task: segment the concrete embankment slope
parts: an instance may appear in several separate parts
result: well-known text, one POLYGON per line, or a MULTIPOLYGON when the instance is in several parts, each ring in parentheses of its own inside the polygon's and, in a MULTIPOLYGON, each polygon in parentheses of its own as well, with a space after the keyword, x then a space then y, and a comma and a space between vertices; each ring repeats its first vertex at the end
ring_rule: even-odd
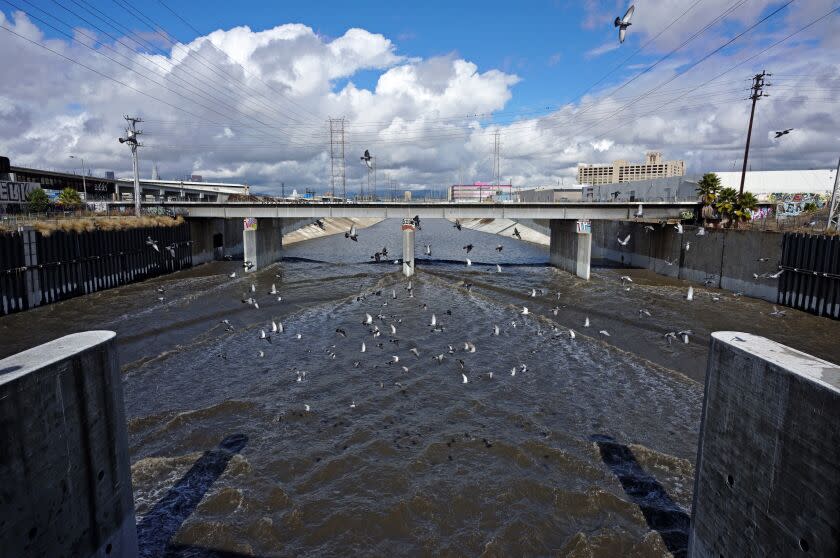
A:
MULTIPOLYGON (((512 237, 514 228, 518 230, 523 241, 546 246, 550 246, 550 233, 547 222, 543 225, 536 221, 527 220, 517 221, 507 219, 503 219, 483 218, 485 219, 467 219, 461 220, 462 227, 472 230, 505 236, 512 237)), ((454 218, 449 220, 454 223, 454 218)))
POLYGON ((324 226, 323 229, 318 226, 314 222, 297 228, 293 231, 283 236, 283 244, 288 245, 307 240, 338 234, 342 234, 350 230, 352 224, 359 230, 375 225, 383 220, 379 218, 325 218, 321 220, 324 226))

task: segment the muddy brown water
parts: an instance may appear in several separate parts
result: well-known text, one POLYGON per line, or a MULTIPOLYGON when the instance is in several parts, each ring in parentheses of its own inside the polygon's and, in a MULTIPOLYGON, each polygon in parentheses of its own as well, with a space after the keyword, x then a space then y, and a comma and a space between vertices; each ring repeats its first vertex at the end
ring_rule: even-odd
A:
POLYGON ((838 361, 839 323, 788 309, 784 318, 769 317, 773 305, 696 286, 694 302, 685 301, 686 284, 639 270, 595 269, 589 283, 547 266, 546 248, 472 231, 455 231, 447 221, 426 221, 417 235, 417 254, 430 242, 434 258, 419 257, 412 299, 396 264, 370 264, 370 255, 385 245, 399 258, 399 221, 389 220, 360 232, 358 244, 339 236, 308 241, 289 247, 284 261, 244 277, 239 262, 218 263, 1 318, 2 357, 71 332, 89 329, 115 329, 123 372, 134 489, 142 553, 146 556, 392 556, 396 555, 487 556, 658 556, 684 553, 708 342, 711 331, 733 329, 763 335, 829 360, 838 361), (664 332, 693 329, 689 343, 666 343, 664 332), (285 329, 267 342, 258 336, 274 319, 285 329), (362 322, 368 312, 383 334, 375 339, 362 322), (241 302, 253 283, 259 309, 241 302), (463 245, 473 243, 472 267, 465 266, 463 245), (634 281, 624 286, 618 278, 627 273, 634 281), (283 301, 267 293, 274 283, 283 301), (442 330, 428 326, 434 313, 442 330), (464 342, 474 343, 476 352, 464 351, 464 342))

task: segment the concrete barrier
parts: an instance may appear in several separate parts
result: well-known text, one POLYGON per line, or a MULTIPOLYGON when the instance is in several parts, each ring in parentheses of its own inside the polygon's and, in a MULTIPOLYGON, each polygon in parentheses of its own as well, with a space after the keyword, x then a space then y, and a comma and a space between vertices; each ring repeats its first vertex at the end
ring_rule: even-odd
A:
POLYGON ((691 558, 750 556, 840 556, 840 367, 761 337, 739 332, 717 332, 712 334, 705 385, 705 393, 694 490, 689 553, 691 558))
POLYGON ((113 340, 116 334, 109 331, 92 331, 67 336, 0 361, 0 511, 0 556, 97 557, 135 557, 138 552, 122 387, 113 340))
POLYGON ((586 280, 590 279, 590 270, 592 235, 588 233, 582 234, 577 232, 577 220, 567 220, 555 219, 550 222, 551 231, 550 254, 550 264, 586 280))

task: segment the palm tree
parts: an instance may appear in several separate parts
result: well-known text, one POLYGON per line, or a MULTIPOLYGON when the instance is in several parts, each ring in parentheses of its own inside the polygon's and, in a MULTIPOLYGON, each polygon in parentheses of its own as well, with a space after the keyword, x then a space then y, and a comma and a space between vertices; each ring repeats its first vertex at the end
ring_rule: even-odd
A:
POLYGON ((75 208, 81 205, 81 199, 77 190, 71 187, 67 187, 61 191, 58 197, 57 203, 64 208, 75 208))
POLYGON ((739 221, 747 221, 751 219, 753 212, 758 208, 758 199, 750 192, 744 192, 738 196, 735 205, 734 216, 736 220, 736 228, 739 221))
POLYGON ((738 193, 734 188, 722 188, 717 195, 716 200, 714 205, 716 210, 720 214, 722 219, 727 219, 730 225, 737 209, 738 193))
POLYGON ((720 178, 714 173, 705 173, 698 183, 697 193, 700 197, 704 205, 712 205, 715 201, 721 189, 721 185, 720 178))

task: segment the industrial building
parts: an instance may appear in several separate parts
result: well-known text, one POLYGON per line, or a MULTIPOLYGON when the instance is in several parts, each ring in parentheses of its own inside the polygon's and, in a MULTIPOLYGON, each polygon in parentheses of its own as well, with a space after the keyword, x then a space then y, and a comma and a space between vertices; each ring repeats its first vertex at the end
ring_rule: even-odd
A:
POLYGON ((583 197, 583 188, 580 184, 576 186, 568 187, 551 186, 520 190, 516 194, 516 200, 522 202, 552 202, 575 201, 582 201, 583 197))
POLYGON ((448 200, 458 202, 500 201, 509 201, 513 199, 511 184, 493 184, 481 182, 475 182, 474 184, 462 185, 454 185, 450 186, 448 194, 448 200))
POLYGON ((645 163, 638 164, 620 160, 615 161, 611 164, 591 164, 579 163, 577 179, 578 183, 595 186, 599 185, 616 184, 669 177, 679 177, 685 175, 685 162, 681 160, 671 161, 662 161, 662 152, 646 152, 645 157, 645 163))
MULTIPOLYGON (((837 169, 811 169, 807 170, 747 171, 745 177, 744 190, 753 193, 761 203, 771 202, 776 204, 776 216, 794 216, 800 214, 809 204, 821 209, 829 202, 833 190, 837 169)), ((736 189, 740 189, 741 171, 721 171, 716 173, 720 179, 722 186, 736 189)))

